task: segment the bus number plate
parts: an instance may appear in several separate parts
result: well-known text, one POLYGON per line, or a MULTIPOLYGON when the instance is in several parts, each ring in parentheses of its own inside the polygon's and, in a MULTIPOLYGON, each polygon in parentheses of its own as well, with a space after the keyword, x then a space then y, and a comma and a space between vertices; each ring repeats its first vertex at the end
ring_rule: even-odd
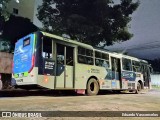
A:
POLYGON ((23 79, 19 79, 19 80, 16 81, 18 82, 23 82, 23 79))

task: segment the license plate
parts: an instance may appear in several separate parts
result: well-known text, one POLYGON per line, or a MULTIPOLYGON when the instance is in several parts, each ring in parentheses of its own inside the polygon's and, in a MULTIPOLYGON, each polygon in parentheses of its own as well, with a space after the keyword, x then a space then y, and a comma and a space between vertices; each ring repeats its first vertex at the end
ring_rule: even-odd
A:
POLYGON ((23 82, 23 79, 19 79, 19 80, 16 81, 18 82, 23 82))

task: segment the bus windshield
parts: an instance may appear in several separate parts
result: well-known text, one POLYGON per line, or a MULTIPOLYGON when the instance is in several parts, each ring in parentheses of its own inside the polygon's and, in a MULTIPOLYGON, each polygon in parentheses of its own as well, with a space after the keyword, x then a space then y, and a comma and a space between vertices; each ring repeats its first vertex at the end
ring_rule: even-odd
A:
POLYGON ((16 45, 15 46, 14 56, 13 61, 13 72, 14 74, 19 73, 29 72, 32 69, 33 65, 33 58, 34 60, 33 52, 34 54, 35 35, 33 34, 31 34, 17 41, 16 45))

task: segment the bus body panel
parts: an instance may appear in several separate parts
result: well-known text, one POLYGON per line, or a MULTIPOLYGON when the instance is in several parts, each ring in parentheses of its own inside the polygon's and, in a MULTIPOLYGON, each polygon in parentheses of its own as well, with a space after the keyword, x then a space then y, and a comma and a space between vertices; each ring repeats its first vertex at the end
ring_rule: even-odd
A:
POLYGON ((134 89, 138 88, 137 87, 138 82, 141 81, 142 85, 142 88, 144 88, 144 83, 143 74, 139 73, 136 73, 135 88, 134 89))
POLYGON ((54 89, 55 76, 42 75, 38 75, 37 79, 37 83, 40 87, 41 86, 45 88, 54 89))
POLYGON ((94 66, 82 64, 76 64, 75 69, 75 89, 86 89, 87 82, 90 77, 94 75, 95 74, 91 73, 91 69, 95 67, 94 66))
POLYGON ((16 85, 34 85, 38 84, 37 80, 38 72, 38 68, 34 67, 30 73, 28 73, 28 75, 21 77, 17 76, 16 78, 14 75, 15 82, 16 80, 16 85))
POLYGON ((75 80, 75 89, 86 89, 87 81, 88 83, 89 78, 94 76, 95 78, 95 75, 98 79, 100 75, 98 75, 100 71, 100 69, 99 68, 95 69, 95 67, 91 65, 80 64, 76 64, 75 69, 76 73, 75 71, 75 77, 76 75, 75 80), (98 71, 93 71, 96 70, 98 71), (96 72, 98 73, 93 73, 96 72))
POLYGON ((73 66, 66 66, 66 76, 65 74, 66 79, 66 83, 65 87, 69 89, 70 88, 74 89, 73 88, 74 86, 73 83, 74 85, 73 79, 74 81, 73 75, 74 77, 74 70, 73 66))
MULTIPOLYGON (((64 87, 65 81, 64 80, 65 74, 64 76, 64 72, 63 70, 62 74, 61 74, 57 76, 56 77, 56 81, 55 85, 56 89, 64 89, 65 85, 64 87)), ((64 67, 64 69, 65 69, 65 68, 64 67)))
POLYGON ((122 77, 123 85, 122 83, 123 89, 136 89, 137 87, 138 80, 139 82, 140 80, 143 84, 143 75, 140 73, 128 71, 122 71, 122 77))
POLYGON ((76 67, 76 78, 75 83, 76 81, 75 88, 76 89, 86 89, 87 81, 88 83, 89 78, 94 77, 96 77, 100 87, 100 89, 106 90, 104 89, 120 89, 120 80, 116 80, 111 78, 111 73, 109 72, 110 70, 105 68, 105 67, 92 66, 92 65, 77 64, 76 67))

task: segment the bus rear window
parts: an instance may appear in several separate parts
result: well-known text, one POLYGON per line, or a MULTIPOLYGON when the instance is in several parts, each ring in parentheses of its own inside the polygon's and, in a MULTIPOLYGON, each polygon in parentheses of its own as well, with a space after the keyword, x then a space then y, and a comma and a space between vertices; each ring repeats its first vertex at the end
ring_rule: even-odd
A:
POLYGON ((43 58, 45 58, 49 59, 53 57, 52 50, 52 39, 48 37, 43 37, 43 48, 42 46, 43 49, 42 54, 43 58))
POLYGON ((30 45, 30 37, 25 39, 24 39, 23 43, 23 47, 30 45))

